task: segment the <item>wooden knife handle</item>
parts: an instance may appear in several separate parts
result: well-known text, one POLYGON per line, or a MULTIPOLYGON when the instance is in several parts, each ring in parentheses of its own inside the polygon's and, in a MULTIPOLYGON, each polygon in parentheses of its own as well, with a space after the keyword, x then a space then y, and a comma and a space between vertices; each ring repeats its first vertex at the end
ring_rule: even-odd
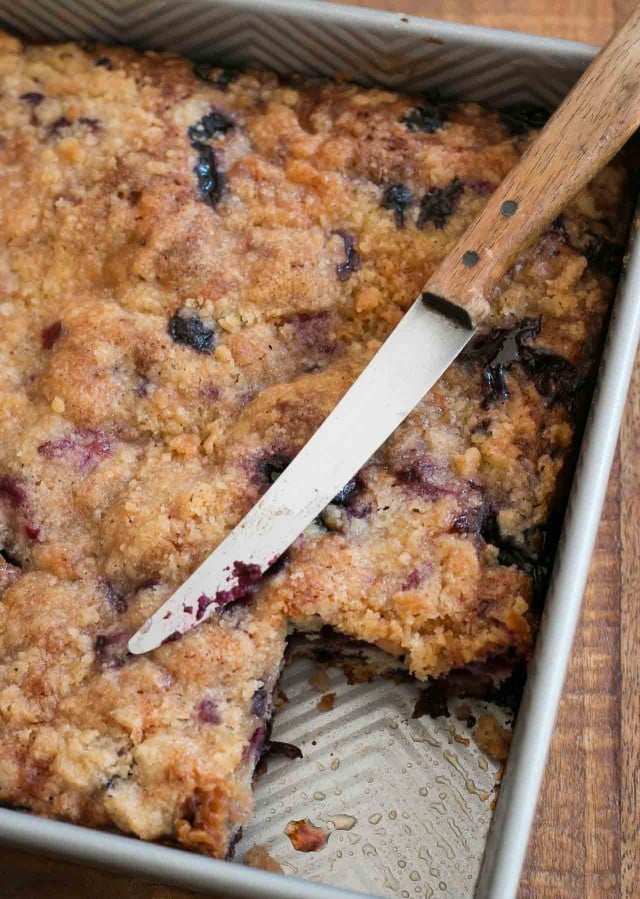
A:
POLYGON ((474 325, 488 314, 490 293, 521 251, 553 221, 563 208, 615 154, 640 124, 640 5, 587 69, 515 168, 511 171, 492 195, 479 215, 453 247, 427 283, 425 291, 454 302, 465 309, 474 325))

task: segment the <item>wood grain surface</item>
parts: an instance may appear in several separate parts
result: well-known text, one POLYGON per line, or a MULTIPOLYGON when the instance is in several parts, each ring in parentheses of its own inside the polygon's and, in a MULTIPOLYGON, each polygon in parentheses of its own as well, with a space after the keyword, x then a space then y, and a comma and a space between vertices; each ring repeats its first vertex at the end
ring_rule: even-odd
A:
MULTIPOLYGON (((580 624, 518 899, 629 899, 640 896, 640 367, 637 363, 610 483, 580 624)), ((634 0, 366 0, 359 5, 600 43, 624 20, 635 6, 634 0)), ((0 898, 12 899, 185 899, 192 894, 8 850, 0 849, 0 898)))

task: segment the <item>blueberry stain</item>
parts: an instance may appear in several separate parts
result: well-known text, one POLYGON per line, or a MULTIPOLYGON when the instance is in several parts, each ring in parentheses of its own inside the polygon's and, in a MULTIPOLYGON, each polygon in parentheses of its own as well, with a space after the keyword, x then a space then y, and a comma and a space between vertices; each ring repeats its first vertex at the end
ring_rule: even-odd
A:
POLYGON ((360 258, 355 245, 355 237, 343 229, 336 229, 331 233, 340 237, 343 241, 345 253, 345 261, 337 265, 336 270, 339 280, 345 281, 350 277, 351 273, 357 271, 360 267, 360 258))
POLYGON ((433 224, 436 229, 443 230, 456 208, 464 189, 464 184, 456 177, 447 187, 432 187, 427 190, 421 202, 416 227, 421 228, 428 223, 433 224))
POLYGON ((404 124, 409 131, 432 134, 442 129, 445 124, 445 119, 442 107, 434 105, 421 105, 413 108, 403 115, 400 121, 404 124))
POLYGON ((413 196, 409 188, 405 184, 399 183, 388 186, 383 195, 381 206, 385 209, 393 211, 395 220, 396 227, 402 230, 405 226, 405 213, 411 205, 413 201, 413 196))

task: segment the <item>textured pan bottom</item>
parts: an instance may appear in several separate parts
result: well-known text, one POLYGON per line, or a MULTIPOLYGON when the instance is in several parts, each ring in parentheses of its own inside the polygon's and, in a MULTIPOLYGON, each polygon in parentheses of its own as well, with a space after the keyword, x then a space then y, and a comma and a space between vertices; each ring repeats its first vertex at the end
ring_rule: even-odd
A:
POLYGON ((327 680, 321 675, 321 691, 310 684, 320 668, 310 659, 295 659, 285 670, 278 690, 288 698, 275 716, 272 739, 294 743, 304 752, 298 761, 270 755, 256 786, 256 812, 236 850, 236 861, 242 861, 245 852, 256 844, 264 846, 285 872, 320 882, 385 896, 416 897, 447 896, 462 899, 472 896, 491 818, 499 764, 479 749, 466 722, 457 719, 455 710, 466 705, 475 718, 492 712, 500 724, 510 721, 511 711, 479 699, 449 699, 450 716, 411 718, 420 690, 419 684, 376 678, 368 683, 348 684, 343 672, 335 667, 326 668, 327 680), (297 851, 284 831, 289 822, 306 818, 329 833, 325 847, 315 852, 297 851), (333 710, 318 711, 318 702, 328 693, 336 693, 333 710))

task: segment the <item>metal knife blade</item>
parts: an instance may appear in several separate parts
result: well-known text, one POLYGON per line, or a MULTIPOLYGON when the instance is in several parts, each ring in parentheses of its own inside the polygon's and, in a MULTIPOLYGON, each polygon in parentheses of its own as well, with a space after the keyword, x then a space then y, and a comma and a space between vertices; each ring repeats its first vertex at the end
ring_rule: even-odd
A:
POLYGON ((366 462, 419 402, 473 336, 474 329, 465 312, 455 305, 430 294, 423 294, 414 303, 383 345, 324 422, 275 482, 236 527, 183 584, 129 640, 130 653, 141 654, 178 637, 204 620, 221 607, 245 594, 366 462))

